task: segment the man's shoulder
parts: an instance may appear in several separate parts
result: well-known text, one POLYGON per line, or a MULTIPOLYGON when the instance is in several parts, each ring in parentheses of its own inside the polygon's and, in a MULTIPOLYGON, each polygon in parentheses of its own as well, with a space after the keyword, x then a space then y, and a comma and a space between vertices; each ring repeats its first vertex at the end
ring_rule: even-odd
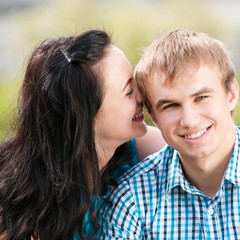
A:
POLYGON ((238 134, 240 134, 240 126, 235 126, 235 128, 238 134))
POLYGON ((238 143, 237 146, 239 149, 240 145, 239 147, 240 143, 239 145, 240 141, 240 126, 235 126, 235 131, 236 135, 235 138, 235 144, 238 143))
POLYGON ((134 207, 136 199, 141 199, 140 195, 144 193, 146 198, 150 194, 151 190, 155 186, 164 184, 168 175, 169 165, 173 156, 177 152, 169 146, 166 146, 165 148, 155 153, 150 155, 141 162, 124 174, 118 181, 118 186, 113 190, 109 193, 108 198, 112 204, 113 213, 119 206, 126 208, 132 209, 134 212, 134 207))
POLYGON ((166 146, 166 147, 162 149, 158 152, 152 154, 147 157, 123 175, 118 181, 119 185, 127 185, 131 183, 129 182, 133 182, 138 178, 142 178, 146 175, 152 175, 156 172, 163 170, 165 163, 167 159, 172 157, 174 149, 169 146, 166 146))

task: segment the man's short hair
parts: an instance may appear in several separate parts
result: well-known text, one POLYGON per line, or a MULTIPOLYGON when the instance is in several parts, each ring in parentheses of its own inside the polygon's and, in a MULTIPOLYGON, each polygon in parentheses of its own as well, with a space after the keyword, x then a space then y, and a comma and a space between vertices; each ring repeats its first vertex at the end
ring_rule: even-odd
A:
POLYGON ((191 64, 197 68, 202 64, 205 64, 211 67, 216 67, 219 71, 222 83, 227 92, 230 90, 230 84, 235 76, 235 70, 229 53, 224 46, 223 43, 215 39, 211 38, 206 34, 192 31, 175 29, 176 30, 171 30, 160 36, 155 40, 145 49, 144 53, 135 69, 135 76, 147 108, 151 113, 152 107, 148 95, 147 82, 152 78, 156 76, 164 76, 164 81, 166 85, 173 85, 175 79, 181 75, 189 64, 191 64))

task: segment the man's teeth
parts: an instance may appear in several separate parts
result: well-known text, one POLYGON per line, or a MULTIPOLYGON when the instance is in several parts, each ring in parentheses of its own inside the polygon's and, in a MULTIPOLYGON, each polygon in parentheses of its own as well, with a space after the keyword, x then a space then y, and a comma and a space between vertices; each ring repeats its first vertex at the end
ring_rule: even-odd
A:
POLYGON ((184 137, 188 139, 192 139, 197 138, 204 134, 206 131, 206 129, 203 130, 195 134, 189 135, 185 135, 184 137))
POLYGON ((137 114, 132 118, 135 119, 136 119, 142 116, 143 112, 141 112, 137 114))

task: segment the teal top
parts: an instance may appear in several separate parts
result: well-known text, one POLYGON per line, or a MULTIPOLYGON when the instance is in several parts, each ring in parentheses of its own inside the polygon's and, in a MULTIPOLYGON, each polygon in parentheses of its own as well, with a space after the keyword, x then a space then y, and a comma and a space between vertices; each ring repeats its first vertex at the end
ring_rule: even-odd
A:
MULTIPOLYGON (((130 169, 138 163, 139 161, 137 154, 136 141, 136 139, 133 139, 129 141, 130 143, 130 150, 133 155, 133 157, 129 163, 122 165, 118 168, 115 170, 114 174, 114 178, 117 179, 123 175, 126 171, 130 169)), ((87 222, 89 216, 89 213, 87 213, 85 217, 84 223, 85 222, 87 223, 85 229, 87 236, 91 236, 92 231, 93 233, 91 222, 87 222)), ((77 232, 74 237, 74 240, 81 240, 77 232)), ((101 200, 100 198, 100 206, 101 204, 102 198, 101 200)))
POLYGON ((130 161, 126 164, 122 165, 118 168, 116 169, 114 173, 114 177, 116 180, 123 175, 126 171, 130 169, 138 163, 139 163, 139 160, 137 155, 136 140, 137 139, 133 139, 129 141, 130 145, 130 149, 129 149, 131 153, 132 157, 131 161, 130 161))

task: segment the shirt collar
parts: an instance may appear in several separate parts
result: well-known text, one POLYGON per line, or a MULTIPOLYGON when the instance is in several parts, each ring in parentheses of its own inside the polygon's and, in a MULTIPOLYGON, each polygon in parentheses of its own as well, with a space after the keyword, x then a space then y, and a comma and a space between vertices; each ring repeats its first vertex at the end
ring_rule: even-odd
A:
POLYGON ((177 151, 168 146, 171 150, 172 153, 168 159, 167 181, 167 192, 168 194, 170 190, 178 186, 179 186, 184 190, 190 193, 194 190, 191 187, 191 186, 184 176, 183 170, 181 165, 179 157, 177 151))
POLYGON ((235 127, 235 133, 236 131, 235 138, 235 142, 231 158, 227 168, 225 174, 224 178, 228 180, 232 183, 235 184, 240 185, 240 159, 239 161, 240 156, 239 151, 240 153, 240 128, 236 126, 235 127))

